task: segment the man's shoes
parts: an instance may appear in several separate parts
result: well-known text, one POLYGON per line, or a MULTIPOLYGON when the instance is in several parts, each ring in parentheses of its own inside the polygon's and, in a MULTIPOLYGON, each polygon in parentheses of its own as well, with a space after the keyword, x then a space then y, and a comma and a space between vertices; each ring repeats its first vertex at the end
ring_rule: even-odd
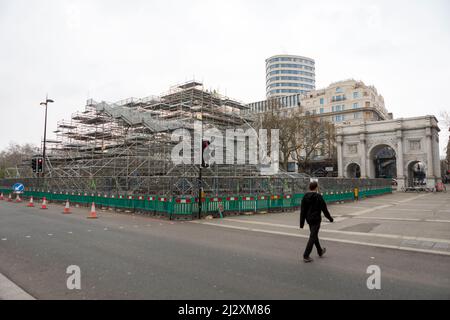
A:
POLYGON ((314 261, 312 258, 308 257, 309 258, 305 258, 302 260, 306 263, 310 263, 314 261))
POLYGON ((322 258, 324 256, 326 252, 326 248, 323 248, 321 254, 318 255, 322 258))

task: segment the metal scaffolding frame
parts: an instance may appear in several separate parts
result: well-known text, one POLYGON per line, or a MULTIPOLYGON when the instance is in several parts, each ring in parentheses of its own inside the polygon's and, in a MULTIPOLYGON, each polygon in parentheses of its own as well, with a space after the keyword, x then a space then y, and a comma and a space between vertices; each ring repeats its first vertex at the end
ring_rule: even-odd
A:
MULTIPOLYGON (((141 99, 130 98, 113 103, 99 102, 88 100, 84 111, 74 113, 69 120, 62 120, 58 122, 54 140, 48 140, 49 150, 46 161, 46 177, 40 178, 32 172, 28 161, 18 168, 18 175, 29 182, 29 187, 68 191, 87 190, 103 192, 177 194, 195 194, 199 188, 195 181, 200 169, 198 165, 174 165, 170 157, 174 146, 178 143, 171 140, 172 133, 179 129, 185 129, 192 133, 195 121, 201 121, 203 130, 214 128, 224 131, 231 128, 252 129, 253 119, 242 112, 248 108, 245 104, 221 95, 215 91, 205 90, 202 83, 195 81, 190 81, 173 87, 166 93, 159 96, 151 96, 141 99)), ((236 189, 234 180, 260 176, 260 171, 256 165, 225 165, 213 165, 203 171, 205 188, 217 194, 222 189, 236 189)))

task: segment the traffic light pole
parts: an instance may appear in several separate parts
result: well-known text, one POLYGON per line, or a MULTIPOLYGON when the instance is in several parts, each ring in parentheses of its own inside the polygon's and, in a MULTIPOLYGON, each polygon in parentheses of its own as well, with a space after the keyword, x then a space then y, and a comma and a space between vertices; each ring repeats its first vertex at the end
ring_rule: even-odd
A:
POLYGON ((198 214, 198 219, 201 219, 202 213, 203 188, 202 183, 202 165, 200 165, 199 176, 198 185, 199 183, 199 197, 198 195, 199 202, 198 209, 199 207, 198 214))
POLYGON ((203 104, 202 102, 200 111, 201 113, 201 156, 202 162, 199 167, 200 167, 199 174, 199 182, 198 180, 199 188, 199 195, 198 200, 199 198, 199 202, 198 209, 199 207, 198 215, 198 219, 201 219, 202 213, 203 188, 202 177, 203 155, 203 104))

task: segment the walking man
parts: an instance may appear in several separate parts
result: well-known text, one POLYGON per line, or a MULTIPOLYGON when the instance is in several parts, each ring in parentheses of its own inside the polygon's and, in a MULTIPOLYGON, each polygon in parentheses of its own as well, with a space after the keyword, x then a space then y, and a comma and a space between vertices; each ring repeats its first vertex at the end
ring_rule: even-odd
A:
POLYGON ((318 253, 320 257, 323 257, 326 252, 326 248, 321 248, 318 235, 322 220, 321 213, 323 212, 325 216, 330 222, 334 222, 334 220, 331 216, 327 208, 327 206, 321 194, 318 192, 319 188, 317 182, 311 182, 309 186, 309 191, 304 197, 301 204, 300 224, 300 228, 304 229, 305 220, 309 224, 310 230, 310 237, 303 256, 305 264, 313 261, 313 259, 309 257, 315 244, 318 253))

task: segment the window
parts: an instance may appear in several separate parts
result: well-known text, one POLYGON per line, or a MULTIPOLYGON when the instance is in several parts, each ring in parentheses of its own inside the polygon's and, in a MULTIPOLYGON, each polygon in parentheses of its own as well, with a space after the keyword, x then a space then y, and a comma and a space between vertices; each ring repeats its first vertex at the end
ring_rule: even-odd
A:
POLYGON ((320 98, 320 105, 324 105, 324 98, 320 98))
POLYGON ((337 87, 336 89, 336 93, 343 93, 343 89, 341 87, 337 87))
POLYGON ((320 108, 320 114, 323 114, 324 112, 324 108, 320 108))
POLYGON ((337 106, 332 106, 332 112, 337 112, 342 111, 344 110, 344 106, 342 105, 343 106, 339 105, 335 105, 337 106))
POLYGON ((354 109, 358 109, 359 107, 359 103, 353 103, 352 109, 353 108, 354 109))
POLYGON ((359 97, 359 92, 353 92, 353 97, 354 99, 358 99, 359 97))
POLYGON ((344 115, 336 115, 335 118, 335 122, 341 122, 345 120, 345 119, 344 115))

